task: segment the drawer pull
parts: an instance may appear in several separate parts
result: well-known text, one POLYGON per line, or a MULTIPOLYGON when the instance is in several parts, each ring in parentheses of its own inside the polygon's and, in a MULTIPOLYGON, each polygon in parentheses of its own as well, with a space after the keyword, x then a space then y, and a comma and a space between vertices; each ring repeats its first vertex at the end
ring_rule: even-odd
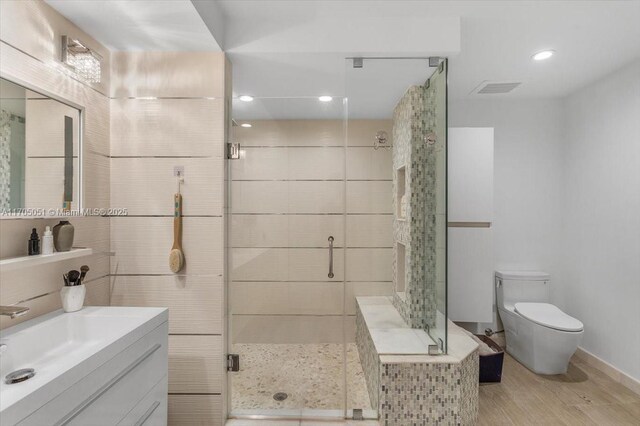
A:
POLYGON ((156 344, 148 350, 127 367, 109 381, 88 398, 79 405, 62 419, 54 425, 58 426, 62 426, 67 424, 77 416, 95 401, 123 378, 130 372, 160 348, 162 344, 156 344))
POLYGON ((134 426, 142 426, 158 407, 160 405, 160 401, 155 401, 154 403, 145 413, 135 424, 134 426))

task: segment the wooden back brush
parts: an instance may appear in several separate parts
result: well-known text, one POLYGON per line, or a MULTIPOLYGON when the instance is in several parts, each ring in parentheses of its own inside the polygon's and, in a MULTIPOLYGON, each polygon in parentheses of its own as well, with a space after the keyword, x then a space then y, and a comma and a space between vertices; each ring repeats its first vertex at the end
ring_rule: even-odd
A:
POLYGON ((169 257, 169 267, 173 273, 178 273, 184 266, 185 260, 182 248, 182 196, 179 192, 175 194, 174 201, 174 241, 169 257))

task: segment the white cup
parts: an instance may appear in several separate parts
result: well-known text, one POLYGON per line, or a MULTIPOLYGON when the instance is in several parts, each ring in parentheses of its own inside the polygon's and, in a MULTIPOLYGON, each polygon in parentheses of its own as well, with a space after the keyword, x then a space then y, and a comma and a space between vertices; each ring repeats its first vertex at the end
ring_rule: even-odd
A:
POLYGON ((61 297, 63 309, 66 312, 73 312, 81 310, 83 306, 86 293, 86 288, 84 284, 80 285, 74 286, 64 286, 61 291, 61 297))

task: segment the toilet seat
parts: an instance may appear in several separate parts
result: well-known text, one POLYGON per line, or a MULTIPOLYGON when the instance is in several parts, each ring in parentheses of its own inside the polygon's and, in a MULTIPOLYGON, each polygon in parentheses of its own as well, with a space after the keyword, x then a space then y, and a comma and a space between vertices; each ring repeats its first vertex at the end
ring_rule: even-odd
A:
POLYGON ((520 302, 515 304, 515 312, 527 319, 537 324, 550 328, 562 331, 571 332, 578 332, 583 330, 583 324, 578 320, 566 314, 554 305, 546 303, 540 303, 520 302))

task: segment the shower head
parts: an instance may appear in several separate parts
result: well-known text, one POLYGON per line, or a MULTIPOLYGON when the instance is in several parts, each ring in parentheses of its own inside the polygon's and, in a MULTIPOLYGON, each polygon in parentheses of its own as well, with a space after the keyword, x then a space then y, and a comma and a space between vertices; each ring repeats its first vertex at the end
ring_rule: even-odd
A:
POLYGON ((381 130, 377 132, 375 136, 375 140, 373 146, 375 150, 382 148, 389 149, 391 146, 387 144, 388 140, 388 135, 386 131, 382 130, 381 130))

